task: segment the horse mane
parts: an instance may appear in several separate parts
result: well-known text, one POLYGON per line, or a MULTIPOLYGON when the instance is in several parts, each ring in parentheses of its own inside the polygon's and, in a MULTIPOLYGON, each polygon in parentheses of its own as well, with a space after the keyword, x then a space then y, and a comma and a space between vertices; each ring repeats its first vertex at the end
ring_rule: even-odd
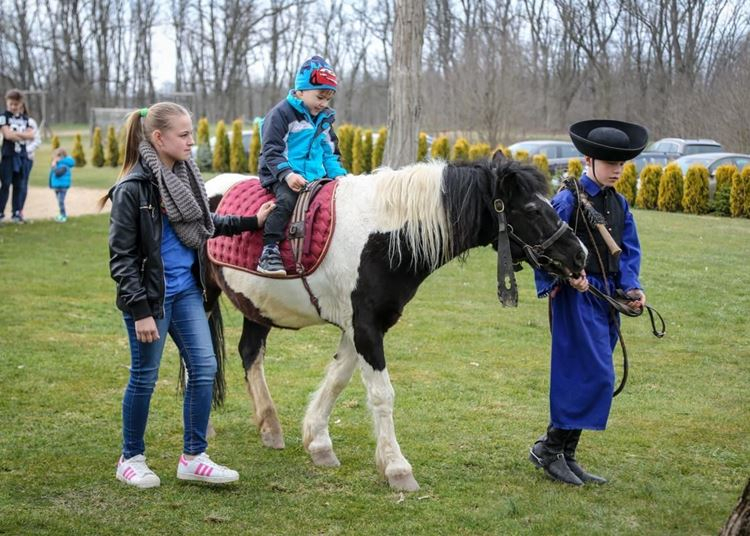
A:
POLYGON ((433 270, 452 258, 452 233, 443 203, 442 188, 442 180, 445 162, 428 162, 408 166, 395 170, 388 168, 381 168, 375 171, 371 180, 376 180, 375 201, 375 214, 378 228, 389 233, 389 257, 392 266, 401 263, 402 245, 407 247, 412 254, 411 262, 414 268, 425 266, 433 270))
POLYGON ((546 195, 548 186, 545 178, 534 166, 526 165, 514 160, 499 158, 492 160, 479 160, 472 162, 457 162, 446 165, 443 184, 444 202, 452 231, 453 246, 456 256, 479 244, 487 243, 487 237, 479 234, 488 231, 482 220, 493 209, 492 200, 499 196, 508 204, 518 197, 527 198, 537 194, 546 195))
POLYGON ((375 215, 379 229, 389 233, 389 258, 392 265, 400 264, 402 244, 412 253, 412 267, 425 267, 432 271, 461 253, 480 244, 484 218, 491 209, 493 197, 501 197, 508 203, 517 197, 528 197, 537 194, 546 195, 548 186, 545 178, 535 167, 510 160, 482 160, 468 163, 461 162, 449 163, 438 161, 417 164, 398 169, 382 168, 375 171, 371 179, 376 181, 375 200, 375 215))

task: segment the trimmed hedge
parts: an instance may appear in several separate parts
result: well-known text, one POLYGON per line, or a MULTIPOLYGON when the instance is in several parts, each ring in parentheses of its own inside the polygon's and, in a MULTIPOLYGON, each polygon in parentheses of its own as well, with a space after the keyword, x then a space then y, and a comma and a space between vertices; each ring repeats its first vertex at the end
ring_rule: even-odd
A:
POLYGON ((682 204, 685 212, 695 214, 704 214, 708 212, 709 206, 709 171, 705 166, 697 164, 689 167, 684 183, 684 191, 682 199, 682 204))
POLYGON ((546 155, 543 154, 533 155, 532 163, 549 181, 550 177, 549 163, 546 155))
POLYGON ((336 133, 339 140, 339 149, 341 157, 341 161, 342 165, 349 173, 353 173, 352 168, 352 149, 354 134, 354 129, 352 125, 348 124, 343 124, 338 129, 336 133))
POLYGON ((74 159, 76 167, 81 167, 85 166, 87 162, 83 148, 82 141, 80 133, 77 133, 75 136, 73 149, 71 154, 74 159))
POLYGON ((216 129, 216 139, 213 151, 212 164, 212 169, 217 172, 227 172, 229 169, 229 142, 224 121, 220 120, 217 124, 216 129))
POLYGON ((108 165, 112 167, 117 167, 119 159, 119 146, 115 130, 113 126, 109 126, 107 134, 107 156, 106 160, 108 165))
POLYGON ((730 195, 730 212, 733 217, 750 217, 750 165, 744 167, 741 173, 737 173, 733 177, 730 195))
POLYGON ((530 163, 530 157, 528 151, 522 150, 520 150, 515 152, 514 158, 518 161, 524 163, 530 163))
POLYGON ((92 164, 96 167, 103 167, 105 160, 104 156, 104 152, 102 143, 101 128, 97 126, 94 131, 93 139, 93 143, 92 164))
POLYGON ((201 171, 210 171, 212 166, 212 157, 209 140, 209 123, 207 118, 203 117, 198 121, 197 132, 197 141, 196 164, 201 171))
POLYGON ((372 160, 372 169, 376 169, 382 166, 385 147, 387 140, 388 132, 386 127, 383 127, 378 130, 378 137, 373 149, 372 160))
POLYGON ((739 174, 737 167, 733 165, 724 165, 718 167, 715 172, 716 189, 710 207, 711 210, 721 215, 727 216, 731 216, 730 203, 731 187, 733 178, 735 174, 739 174))
POLYGON ((670 164, 664 168, 658 191, 657 207, 659 211, 678 212, 682 210, 683 184, 683 180, 681 168, 675 164, 670 164))
POLYGON ((434 159, 447 160, 449 159, 449 142, 447 136, 442 135, 444 136, 440 136, 434 140, 431 149, 431 155, 434 159))
POLYGON ((568 160, 567 175, 569 177, 575 178, 577 179, 581 177, 583 173, 583 165, 579 158, 572 158, 568 160))
POLYGON ((636 205, 640 208, 649 209, 653 209, 657 208, 658 200, 659 185, 662 173, 662 169, 659 165, 651 164, 644 167, 640 175, 640 185, 636 197, 636 205))
POLYGON ((249 145, 248 160, 248 171, 252 174, 257 174, 259 170, 259 161, 261 150, 261 141, 260 124, 256 121, 253 126, 253 130, 251 140, 249 145))
POLYGON ((372 171, 373 147, 372 130, 368 129, 363 132, 364 139, 362 141, 363 169, 363 173, 369 173, 372 171))
POLYGON ((419 134, 417 152, 417 162, 422 162, 426 161, 427 157, 428 149, 427 138, 427 134, 421 131, 419 134))
POLYGON ((626 200, 631 207, 635 204, 637 186, 637 172, 635 164, 632 162, 627 162, 624 167, 621 176, 615 184, 615 188, 626 200))
POLYGON ((469 160, 469 155, 470 147, 468 141, 462 137, 457 139, 453 147, 452 154, 452 160, 469 160))
POLYGON ((235 119, 232 124, 232 137, 230 147, 230 153, 229 170, 234 173, 239 173, 245 171, 247 168, 247 164, 243 141, 242 139, 243 121, 240 119, 235 119))
POLYGON ((362 138, 362 130, 359 128, 355 128, 352 140, 352 165, 351 172, 355 175, 361 175, 364 171, 364 160, 362 138))
POLYGON ((485 158, 489 158, 491 155, 491 148, 489 144, 481 143, 473 144, 469 147, 469 160, 476 160, 485 158))

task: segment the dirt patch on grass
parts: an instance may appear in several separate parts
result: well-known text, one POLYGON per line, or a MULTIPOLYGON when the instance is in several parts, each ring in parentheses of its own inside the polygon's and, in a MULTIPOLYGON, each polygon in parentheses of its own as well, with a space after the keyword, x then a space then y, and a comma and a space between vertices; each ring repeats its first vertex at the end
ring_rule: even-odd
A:
MULTIPOLYGON (((23 213, 26 220, 36 220, 51 219, 58 215, 59 211, 55 194, 52 189, 40 187, 30 187, 23 213)), ((68 192, 65 202, 67 217, 99 213, 97 203, 100 198, 108 192, 104 189, 71 187, 68 192)), ((109 202, 101 212, 105 213, 109 212, 110 205, 109 202)), ((8 216, 10 205, 6 209, 6 217, 8 216)))

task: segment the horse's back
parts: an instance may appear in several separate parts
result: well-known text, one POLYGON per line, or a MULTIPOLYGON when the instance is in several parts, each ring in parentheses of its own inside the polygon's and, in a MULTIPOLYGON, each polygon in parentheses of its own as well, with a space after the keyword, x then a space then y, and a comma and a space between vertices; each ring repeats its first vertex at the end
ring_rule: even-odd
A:
POLYGON ((259 180, 256 176, 233 173, 224 173, 216 176, 205 183, 207 197, 210 199, 224 195, 234 184, 247 180, 259 180))

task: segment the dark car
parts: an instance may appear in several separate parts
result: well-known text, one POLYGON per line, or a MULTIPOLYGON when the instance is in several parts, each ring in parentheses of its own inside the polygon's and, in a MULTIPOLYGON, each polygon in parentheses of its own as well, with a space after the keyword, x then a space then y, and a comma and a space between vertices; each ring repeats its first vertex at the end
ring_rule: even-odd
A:
POLYGON ((713 153, 707 153, 684 156, 675 160, 674 163, 678 164, 682 171, 684 177, 687 173, 689 168, 693 165, 699 164, 708 168, 710 176, 709 181, 709 187, 711 196, 715 190, 715 173, 717 168, 723 165, 732 165, 737 167, 740 171, 746 166, 750 164, 750 155, 746 154, 741 154, 721 152, 715 152, 713 153))
POLYGON ((637 173, 640 174, 643 168, 647 165, 655 164, 663 167, 667 165, 670 160, 668 156, 663 153, 647 151, 642 153, 632 160, 636 168, 637 173))
POLYGON ((508 148, 514 156, 517 151, 527 151, 530 157, 541 154, 547 157, 551 175, 555 176, 561 174, 567 170, 568 162, 571 158, 576 158, 582 161, 584 156, 576 149, 572 142, 555 140, 529 140, 512 144, 508 148))
POLYGON ((653 152, 663 153, 671 160, 684 156, 705 153, 713 153, 722 151, 723 149, 720 143, 710 139, 694 139, 672 138, 663 138, 650 145, 647 150, 653 152))

